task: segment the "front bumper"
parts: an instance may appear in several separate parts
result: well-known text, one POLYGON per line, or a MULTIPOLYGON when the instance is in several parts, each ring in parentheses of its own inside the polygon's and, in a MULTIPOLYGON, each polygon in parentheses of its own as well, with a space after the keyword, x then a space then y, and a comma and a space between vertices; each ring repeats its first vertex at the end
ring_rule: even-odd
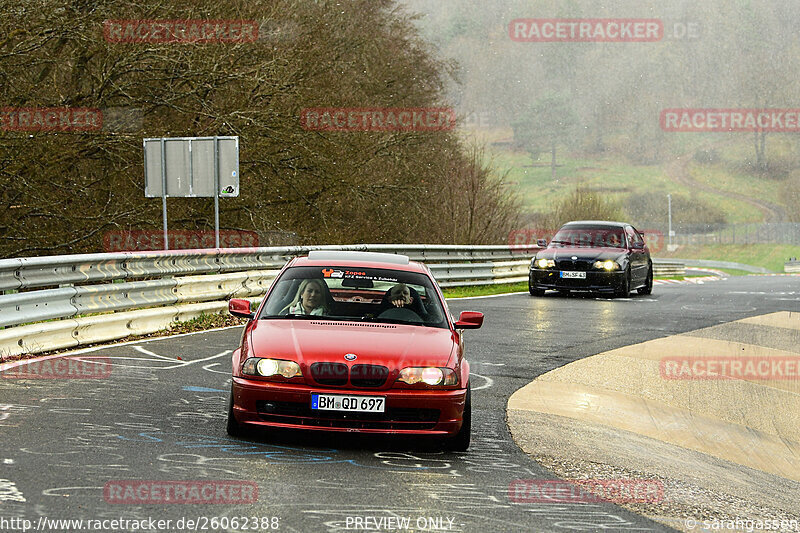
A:
POLYGON ((237 422, 251 426, 383 434, 453 436, 460 430, 466 395, 466 389, 432 391, 428 390, 395 389, 366 391, 358 389, 319 388, 302 385, 259 381, 238 377, 233 377, 233 411, 237 422), (381 396, 386 398, 385 413, 361 413, 311 410, 311 393, 381 396))
POLYGON ((561 278, 561 270, 549 269, 530 269, 529 274, 529 286, 534 289, 571 290, 614 292, 622 286, 625 280, 625 271, 586 271, 586 278, 561 278))

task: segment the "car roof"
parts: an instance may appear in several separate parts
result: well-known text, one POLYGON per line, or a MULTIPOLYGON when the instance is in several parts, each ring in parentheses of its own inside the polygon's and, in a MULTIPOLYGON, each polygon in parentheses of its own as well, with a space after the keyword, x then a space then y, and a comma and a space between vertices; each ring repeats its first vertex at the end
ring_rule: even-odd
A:
POLYGON ((379 268, 427 273, 426 267, 420 263, 414 261, 410 261, 409 257, 404 255, 372 252, 329 250, 312 250, 308 256, 295 258, 290 266, 329 266, 352 267, 379 268))
POLYGON ((584 220, 582 221, 572 221, 565 223, 562 227, 574 225, 592 225, 604 227, 619 227, 630 226, 631 224, 624 222, 607 221, 591 220, 584 220))

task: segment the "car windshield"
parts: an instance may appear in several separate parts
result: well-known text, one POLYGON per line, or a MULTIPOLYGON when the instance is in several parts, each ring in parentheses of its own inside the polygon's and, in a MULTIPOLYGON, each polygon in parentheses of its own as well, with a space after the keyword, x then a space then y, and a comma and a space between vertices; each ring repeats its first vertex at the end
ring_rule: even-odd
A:
POLYGON ((430 278, 425 274, 385 269, 342 267, 304 267, 288 268, 274 284, 260 313, 259 319, 275 319, 279 318, 370 321, 447 328, 446 316, 441 302, 430 278))
POLYGON ((588 247, 600 247, 623 248, 625 247, 624 233, 621 227, 574 226, 573 226, 561 228, 556 234, 551 242, 554 247, 565 247, 569 246, 588 247))

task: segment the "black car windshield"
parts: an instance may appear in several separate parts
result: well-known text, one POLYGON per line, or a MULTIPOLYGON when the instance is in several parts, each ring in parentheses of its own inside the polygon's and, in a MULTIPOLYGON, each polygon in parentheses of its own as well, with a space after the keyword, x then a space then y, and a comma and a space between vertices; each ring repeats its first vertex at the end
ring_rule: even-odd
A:
POLYGON ((288 268, 273 285, 258 319, 286 319, 353 320, 408 324, 432 327, 448 328, 441 302, 429 276, 420 273, 370 268, 304 266, 288 268))
POLYGON ((599 226, 576 226, 562 227, 556 234, 551 242, 554 247, 600 247, 621 248, 625 248, 625 241, 624 232, 622 227, 607 226, 600 227, 599 226))

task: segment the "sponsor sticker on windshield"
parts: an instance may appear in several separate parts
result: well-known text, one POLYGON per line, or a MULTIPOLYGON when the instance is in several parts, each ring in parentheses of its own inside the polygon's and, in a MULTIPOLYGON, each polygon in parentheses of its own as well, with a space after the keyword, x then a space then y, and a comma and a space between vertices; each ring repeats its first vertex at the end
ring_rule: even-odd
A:
POLYGON ((381 275, 373 275, 364 271, 340 269, 328 268, 323 268, 321 271, 324 278, 355 279, 390 282, 398 282, 397 277, 389 277, 381 275))

